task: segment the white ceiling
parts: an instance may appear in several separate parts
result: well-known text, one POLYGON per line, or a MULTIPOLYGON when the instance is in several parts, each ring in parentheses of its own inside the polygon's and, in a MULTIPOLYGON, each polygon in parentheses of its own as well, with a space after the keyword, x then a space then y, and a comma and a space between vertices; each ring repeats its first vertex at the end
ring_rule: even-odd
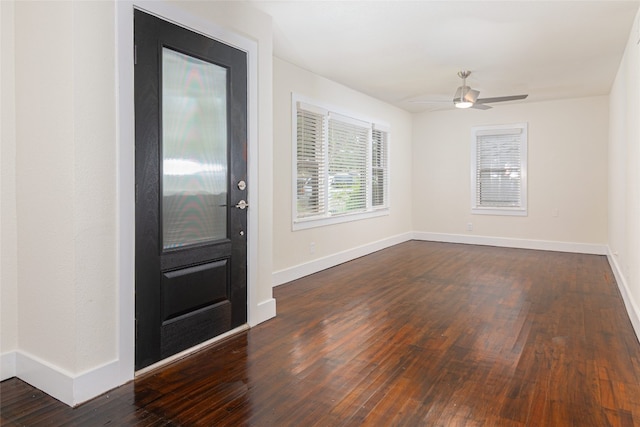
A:
POLYGON ((640 1, 346 1, 256 1, 249 3, 273 17, 275 56, 325 77, 409 111, 421 111, 452 106, 453 94, 461 82, 456 73, 464 68, 473 71, 467 84, 481 92, 480 98, 529 93, 527 102, 608 94, 615 77, 640 1), (438 99, 447 102, 438 104, 415 104, 408 101, 413 99, 438 99))

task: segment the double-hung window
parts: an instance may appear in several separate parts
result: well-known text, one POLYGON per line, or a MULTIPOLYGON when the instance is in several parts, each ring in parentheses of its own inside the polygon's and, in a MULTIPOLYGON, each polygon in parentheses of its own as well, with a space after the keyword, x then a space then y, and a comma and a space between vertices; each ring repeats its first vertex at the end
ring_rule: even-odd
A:
POLYGON ((518 124, 476 127, 472 128, 471 173, 471 195, 472 213, 477 214, 510 215, 527 216, 527 123, 518 124))
POLYGON ((388 183, 389 179, 389 132, 388 127, 347 114, 340 113, 306 102, 301 101, 294 94, 293 101, 295 115, 294 138, 295 142, 294 159, 294 230, 359 219, 388 213, 389 201, 388 183))

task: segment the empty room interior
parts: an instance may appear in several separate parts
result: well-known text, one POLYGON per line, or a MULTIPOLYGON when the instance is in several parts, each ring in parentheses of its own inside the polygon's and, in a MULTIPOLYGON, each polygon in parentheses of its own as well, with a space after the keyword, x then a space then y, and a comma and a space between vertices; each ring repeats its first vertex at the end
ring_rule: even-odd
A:
POLYGON ((505 425, 640 425, 640 1, 136 1, 0 1, 0 6, 0 310, 0 425, 505 425))

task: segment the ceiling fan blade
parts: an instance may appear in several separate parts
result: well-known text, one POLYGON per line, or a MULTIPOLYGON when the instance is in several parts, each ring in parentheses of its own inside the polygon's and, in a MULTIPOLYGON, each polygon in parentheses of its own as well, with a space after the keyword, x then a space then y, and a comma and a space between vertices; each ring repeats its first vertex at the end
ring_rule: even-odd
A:
POLYGON ((528 95, 529 94, 525 94, 523 95, 504 96, 502 97, 485 98, 477 99, 476 102, 479 103, 484 104, 498 102, 510 101, 526 99, 528 95))

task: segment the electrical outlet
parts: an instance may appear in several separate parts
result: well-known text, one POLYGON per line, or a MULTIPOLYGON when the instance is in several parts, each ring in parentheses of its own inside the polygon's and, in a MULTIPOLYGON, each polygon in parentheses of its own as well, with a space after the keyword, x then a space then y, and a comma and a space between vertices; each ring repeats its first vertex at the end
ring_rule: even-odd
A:
POLYGON ((309 252, 310 254, 314 254, 315 252, 315 242, 311 242, 309 246, 309 252))
POLYGON ((468 224, 467 222, 467 229, 468 231, 472 231, 473 229, 473 225, 470 221, 468 224))
POLYGON ((559 209, 557 208, 553 208, 552 211, 552 216, 554 217, 558 217, 559 215, 559 209))

